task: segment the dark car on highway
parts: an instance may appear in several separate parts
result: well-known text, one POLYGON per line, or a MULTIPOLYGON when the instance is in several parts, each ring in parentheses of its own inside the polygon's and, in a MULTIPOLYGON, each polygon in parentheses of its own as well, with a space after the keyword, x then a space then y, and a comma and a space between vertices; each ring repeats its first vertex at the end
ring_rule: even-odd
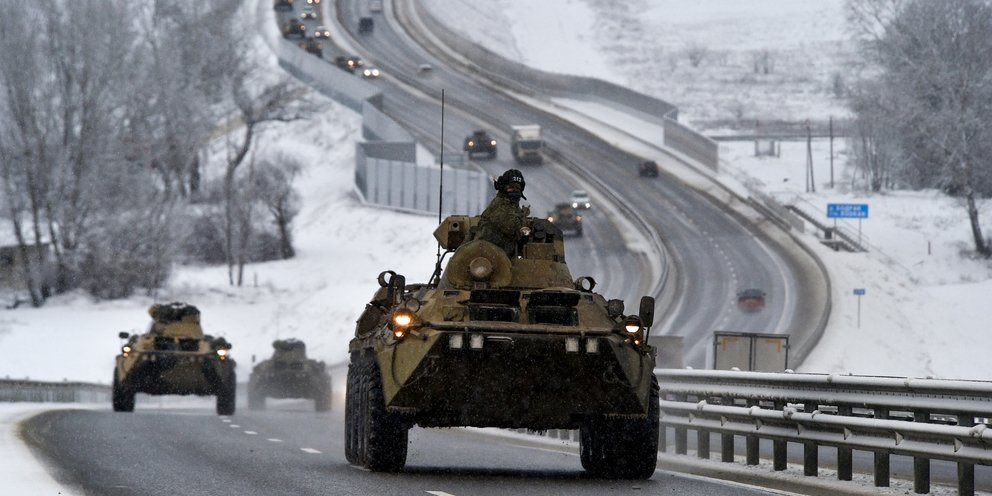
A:
POLYGON ((652 160, 647 160, 639 163, 638 168, 639 176, 644 177, 658 177, 658 166, 656 162, 652 160))
POLYGON ((283 26, 282 31, 284 38, 295 37, 302 39, 306 37, 306 25, 297 19, 289 19, 283 26))
POLYGON ((741 289, 737 294, 737 304, 740 309, 745 312, 757 312, 764 308, 765 305, 766 293, 760 289, 756 288, 741 289))
POLYGON ((335 58, 335 65, 340 68, 349 72, 354 73, 358 68, 363 66, 364 62, 359 57, 355 56, 346 56, 342 55, 335 58))

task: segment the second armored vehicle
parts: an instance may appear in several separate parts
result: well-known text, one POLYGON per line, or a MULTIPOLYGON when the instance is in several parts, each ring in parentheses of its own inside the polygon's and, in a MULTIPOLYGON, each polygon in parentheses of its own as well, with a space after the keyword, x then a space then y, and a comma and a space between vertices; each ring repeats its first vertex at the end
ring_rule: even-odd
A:
POLYGON ((118 335, 127 340, 116 359, 112 391, 112 406, 115 411, 133 412, 136 392, 155 395, 216 395, 216 410, 219 415, 231 415, 235 413, 236 386, 235 363, 230 354, 231 345, 224 339, 205 335, 200 324, 200 311, 195 307, 185 303, 176 302, 168 304, 155 304, 148 311, 154 321, 146 334, 133 335, 123 332, 118 335))
POLYGON ((566 263, 561 231, 545 219, 529 218, 518 234, 516 255, 509 258, 503 249, 487 241, 472 238, 480 217, 450 216, 433 233, 447 253, 453 253, 442 274, 440 257, 432 279, 426 284, 407 284, 404 276, 387 271, 379 275, 380 287, 357 322, 355 336, 351 341, 346 400, 345 451, 348 462, 376 471, 396 471, 405 465, 410 427, 474 426, 538 430, 575 429, 579 430, 581 466, 594 475, 613 478, 648 478, 655 472, 659 429, 659 388, 654 373, 656 349, 647 343, 654 316, 654 298, 643 296, 637 314, 625 314, 623 300, 608 300, 592 291, 596 283, 591 277, 572 278, 566 263))
POLYGON ((307 358, 305 342, 294 339, 273 341, 274 351, 272 357, 255 365, 250 375, 248 389, 248 405, 251 410, 265 409, 266 397, 277 398, 308 398, 314 400, 316 412, 328 411, 331 407, 332 393, 331 378, 327 371, 324 362, 307 358))
POLYGON ((463 149, 471 159, 474 154, 486 154, 488 159, 494 159, 497 155, 497 141, 484 130, 475 130, 473 134, 465 138, 463 149))
POLYGON ((569 233, 578 236, 582 236, 583 229, 582 224, 582 217, 570 203, 560 203, 555 205, 555 209, 548 213, 548 221, 554 224, 564 233, 569 233))

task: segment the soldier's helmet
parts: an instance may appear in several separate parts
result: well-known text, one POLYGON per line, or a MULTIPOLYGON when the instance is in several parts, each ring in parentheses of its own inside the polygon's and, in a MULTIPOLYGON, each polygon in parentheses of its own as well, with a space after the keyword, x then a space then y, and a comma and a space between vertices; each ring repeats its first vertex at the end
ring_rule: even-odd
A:
POLYGON ((504 191, 507 185, 512 183, 516 183, 520 184, 521 190, 521 196, 525 199, 527 198, 522 195, 525 188, 525 181, 522 172, 516 169, 510 169, 494 180, 494 188, 500 192, 504 191))

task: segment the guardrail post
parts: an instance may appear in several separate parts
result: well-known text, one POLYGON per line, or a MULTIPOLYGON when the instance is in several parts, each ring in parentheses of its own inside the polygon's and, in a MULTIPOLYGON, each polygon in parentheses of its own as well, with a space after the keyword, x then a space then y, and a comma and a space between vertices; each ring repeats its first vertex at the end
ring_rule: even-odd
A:
MULTIPOLYGON (((886 451, 874 451, 874 483, 876 487, 890 487, 890 454, 886 451)), ((874 419, 887 419, 889 416, 889 409, 882 407, 874 407, 874 419)))
MULTIPOLYGON (((803 443, 804 447, 804 476, 818 476, 818 444, 814 441, 807 441, 803 443)), ((818 407, 817 403, 804 402, 804 411, 811 412, 817 411, 818 407)))
MULTIPOLYGON (((759 457, 759 439, 757 435, 750 434, 745 436, 746 446, 746 465, 758 465, 760 460, 759 457)), ((747 400, 747 406, 750 407, 758 405, 757 400, 747 400)))
POLYGON ((697 430, 697 456, 701 459, 710 459, 710 432, 702 428, 697 430))
MULTIPOLYGON (((838 480, 851 481, 853 472, 853 457, 851 448, 838 447, 837 458, 837 474, 838 480)), ((850 417, 852 414, 852 407, 848 405, 839 405, 837 408, 839 416, 850 417)))
MULTIPOLYGON (((923 457, 914 457, 914 492, 918 494, 925 494, 930 492, 931 483, 930 464, 930 459, 923 457)), ((914 413, 914 422, 921 423, 929 423, 929 413, 918 411, 914 413)))
POLYGON ((659 427, 659 439, 658 444, 660 452, 667 452, 667 428, 663 423, 659 427))
MULTIPOLYGON (((675 450, 676 454, 683 455, 687 454, 687 429, 684 427, 675 427, 675 450)), ((686 401, 685 395, 676 395, 675 400, 682 402, 686 401)))
MULTIPOLYGON (((958 496, 974 496, 975 492, 975 483, 974 464, 970 463, 958 462, 957 466, 958 478, 958 496)), ((959 426, 966 427, 971 427, 975 425, 975 420, 973 415, 963 414, 957 416, 957 422, 959 426)))
MULTIPOLYGON (((783 471, 787 469, 787 442, 783 440, 773 440, 773 470, 778 471, 783 471)), ((786 403, 781 401, 775 402, 775 409, 780 411, 784 410, 786 403)))
MULTIPOLYGON (((730 463, 734 462, 734 434, 721 434, 721 462, 730 463)), ((733 398, 729 397, 723 397, 721 400, 721 405, 733 405, 734 403, 733 398)))

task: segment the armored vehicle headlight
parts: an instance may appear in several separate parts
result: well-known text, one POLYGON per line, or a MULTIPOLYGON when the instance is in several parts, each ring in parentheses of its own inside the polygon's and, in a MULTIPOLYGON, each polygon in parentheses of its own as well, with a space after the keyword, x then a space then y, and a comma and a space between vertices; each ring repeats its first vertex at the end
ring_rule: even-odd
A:
POLYGON ((626 318, 623 325, 626 332, 630 334, 635 334, 642 330, 640 318, 636 316, 631 316, 626 318))
POLYGON ((495 139, 494 140, 490 140, 492 141, 490 142, 492 146, 496 146, 497 143, 495 139))
POLYGON ((475 145, 474 141, 470 140, 468 143, 469 148, 470 147, 474 147, 475 145))
POLYGON ((220 360, 226 360, 227 357, 229 353, 229 349, 221 348, 216 350, 217 355, 220 360))
POLYGON ((398 339, 400 339, 404 337, 409 329, 415 323, 415 314, 410 309, 403 307, 405 308, 400 308, 393 312, 391 319, 391 325, 394 336, 398 339))
POLYGON ((132 348, 128 345, 126 345, 122 347, 122 352, 123 356, 127 357, 132 350, 132 348))

